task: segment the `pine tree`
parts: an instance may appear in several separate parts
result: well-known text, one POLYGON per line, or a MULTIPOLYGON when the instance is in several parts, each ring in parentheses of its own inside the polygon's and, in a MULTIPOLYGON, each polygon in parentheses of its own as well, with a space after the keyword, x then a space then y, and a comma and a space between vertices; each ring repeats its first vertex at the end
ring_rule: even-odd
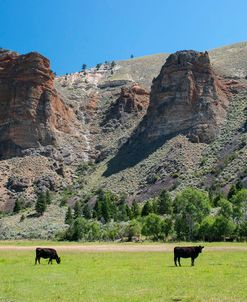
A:
POLYGON ((46 196, 46 204, 49 204, 47 205, 51 204, 51 197, 50 190, 47 190, 45 194, 46 196))
POLYGON ((110 210, 109 205, 107 201, 108 200, 104 200, 102 203, 102 216, 105 222, 108 222, 110 219, 110 210))
POLYGON ((97 219, 100 219, 102 216, 102 203, 100 199, 98 199, 95 204, 93 212, 93 217, 97 219))
POLYGON ((235 184, 233 184, 230 189, 228 193, 227 198, 230 200, 233 196, 237 194, 237 189, 235 184))
POLYGON ((76 201, 74 208, 74 219, 75 219, 81 216, 81 207, 79 201, 76 201))
POLYGON ((133 218, 133 214, 131 209, 127 204, 125 205, 126 209, 126 213, 129 220, 131 220, 133 218))
POLYGON ((98 63, 96 66, 96 69, 99 70, 100 66, 101 68, 102 63, 98 63))
POLYGON ((240 190, 243 189, 243 183, 239 178, 236 183, 236 188, 238 192, 240 190))
POLYGON ((156 214, 158 214, 158 198, 156 197, 157 198, 153 198, 152 205, 153 212, 152 210, 152 212, 156 214))
POLYGON ((129 219, 127 211, 127 205, 122 203, 118 205, 118 209, 117 218, 118 221, 127 221, 129 219))
POLYGON ((153 208, 151 202, 148 200, 144 205, 142 209, 141 216, 146 216, 153 212, 153 208))
POLYGON ((13 209, 13 213, 19 213, 21 209, 21 204, 19 200, 17 199, 15 202, 14 208, 13 209))
POLYGON ((73 221, 73 219, 72 212, 70 207, 69 206, 65 216, 65 223, 71 225, 73 221))
POLYGON ((112 61, 111 64, 111 68, 114 68, 116 66, 116 62, 114 61, 112 61))
POLYGON ((87 219, 91 219, 91 215, 92 217, 90 209, 88 204, 86 203, 83 208, 83 216, 87 219))
POLYGON ((158 214, 162 215, 167 214, 171 214, 172 212, 172 199, 169 193, 164 190, 160 193, 158 203, 158 214))
POLYGON ((82 71, 85 71, 87 67, 88 66, 84 63, 82 66, 82 71))
POLYGON ((47 206, 46 203, 46 198, 44 193, 42 192, 38 194, 37 201, 35 207, 36 212, 40 215, 42 215, 45 211, 47 206))

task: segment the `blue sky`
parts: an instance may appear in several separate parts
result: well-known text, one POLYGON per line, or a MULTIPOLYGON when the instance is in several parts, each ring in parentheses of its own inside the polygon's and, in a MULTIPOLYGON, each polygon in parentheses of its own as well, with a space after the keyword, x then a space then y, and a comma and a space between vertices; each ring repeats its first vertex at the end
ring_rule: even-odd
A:
POLYGON ((83 63, 92 66, 105 61, 128 59, 132 53, 135 57, 162 52, 172 52, 183 49, 205 50, 247 40, 247 0, 241 0, 150 0, 39 0, 0 0, 0 47, 16 50, 21 53, 25 53, 36 50, 51 59, 52 69, 60 74, 78 71, 83 63))

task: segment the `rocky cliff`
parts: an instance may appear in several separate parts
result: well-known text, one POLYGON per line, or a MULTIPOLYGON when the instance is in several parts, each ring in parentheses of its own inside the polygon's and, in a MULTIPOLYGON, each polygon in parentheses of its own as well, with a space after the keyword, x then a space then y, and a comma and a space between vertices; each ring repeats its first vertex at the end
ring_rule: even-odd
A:
POLYGON ((178 51, 168 57, 157 78, 154 79, 151 91, 151 98, 150 105, 141 127, 145 138, 148 142, 156 140, 162 137, 171 137, 178 134, 184 134, 193 142, 203 142, 208 143, 214 140, 219 131, 219 128, 225 119, 228 102, 227 91, 222 81, 217 77, 212 68, 210 62, 208 52, 184 51, 178 51))
POLYGON ((146 112, 149 102, 149 93, 144 89, 135 83, 130 87, 122 87, 120 95, 115 102, 111 105, 106 114, 103 124, 111 120, 118 120, 123 123, 128 119, 129 115, 135 115, 140 116, 146 112))
POLYGON ((229 101, 229 89, 225 83, 216 75, 211 66, 209 56, 207 52, 203 53, 190 50, 176 52, 168 57, 159 74, 153 81, 150 96, 150 102, 146 114, 129 139, 114 158, 110 161, 105 175, 108 176, 122 170, 137 164, 163 145, 169 139, 178 135, 185 135, 191 142, 198 143, 208 143, 212 142, 219 132, 221 126, 225 120, 229 101))
POLYGON ((215 182, 224 188, 240 177, 246 179, 246 101, 247 81, 245 77, 246 69, 247 43, 208 52, 181 51, 171 55, 163 54, 116 62, 113 66, 110 62, 83 71, 54 78, 49 66, 49 61, 37 53, 22 55, 8 51, 0 51, 0 100, 2 107, 0 114, 0 150, 1 158, 8 158, 0 161, 0 210, 11 212, 16 199, 20 198, 32 204, 36 199, 35 191, 49 189, 63 196, 63 188, 70 189, 79 201, 83 195, 99 188, 129 194, 132 199, 143 200, 153 196, 163 189, 174 191, 186 186, 209 187, 215 182))
POLYGON ((48 59, 35 52, 24 55, 19 55, 13 52, 2 50, 0 53, 0 101, 1 106, 0 117, 0 159, 13 157, 22 155, 22 151, 29 148, 35 148, 47 145, 56 145, 56 132, 70 133, 70 125, 74 117, 72 112, 58 96, 54 87, 54 75, 50 69, 50 64, 48 59))

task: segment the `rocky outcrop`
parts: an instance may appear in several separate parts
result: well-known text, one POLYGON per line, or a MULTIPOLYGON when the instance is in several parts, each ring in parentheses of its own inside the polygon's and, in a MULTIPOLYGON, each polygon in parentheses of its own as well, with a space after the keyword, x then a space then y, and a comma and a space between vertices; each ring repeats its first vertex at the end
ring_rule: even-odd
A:
POLYGON ((25 191, 28 187, 29 186, 29 182, 28 179, 22 178, 15 176, 11 176, 8 180, 8 181, 6 185, 7 189, 13 192, 21 192, 25 191))
POLYGON ((54 178, 50 176, 45 175, 43 176, 38 178, 34 181, 35 187, 36 185, 36 190, 38 193, 45 192, 48 190, 51 191, 56 191, 57 187, 56 182, 54 178))
POLYGON ((228 104, 228 90, 225 84, 217 77, 212 68, 210 62, 209 57, 207 52, 198 52, 190 50, 191 51, 179 51, 169 56, 162 68, 158 77, 153 80, 150 96, 150 102, 145 116, 126 143, 121 147, 116 156, 109 161, 108 167, 103 176, 109 176, 127 168, 134 166, 165 144, 167 140, 178 135, 178 134, 187 136, 191 142, 198 143, 209 143, 214 140, 219 132, 220 126, 224 121, 226 117, 226 111, 228 104))
POLYGON ((70 123, 73 119, 73 114, 71 110, 67 108, 63 102, 58 96, 54 88, 54 75, 50 68, 49 60, 35 52, 24 55, 18 55, 17 53, 4 50, 0 50, 0 102, 1 106, 0 117, 0 159, 21 155, 22 150, 38 147, 42 145, 56 145, 56 132, 61 132, 70 133, 70 123))
POLYGON ((157 78, 154 79, 151 91, 150 104, 140 130, 143 134, 144 139, 149 142, 164 137, 168 138, 178 134, 185 134, 191 141, 209 143, 218 135, 219 128, 226 116, 226 110, 228 103, 228 99, 225 92, 226 88, 222 82, 218 79, 213 70, 210 63, 209 57, 207 52, 198 52, 192 51, 179 51, 173 54, 168 57, 157 78))
POLYGON ((137 84, 134 84, 130 87, 122 87, 120 95, 116 101, 112 103, 112 104, 109 109, 104 120, 104 124, 105 123, 110 120, 118 120, 124 122, 128 116, 132 114, 137 115, 141 115, 139 114, 145 113, 149 103, 149 94, 146 90, 142 88, 137 84))

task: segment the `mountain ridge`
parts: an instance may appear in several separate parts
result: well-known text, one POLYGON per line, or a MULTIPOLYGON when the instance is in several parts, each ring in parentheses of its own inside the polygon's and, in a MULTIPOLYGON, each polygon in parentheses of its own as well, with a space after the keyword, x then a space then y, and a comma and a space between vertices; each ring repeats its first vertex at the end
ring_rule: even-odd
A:
MULTIPOLYGON (((68 111, 72 113, 73 117, 65 124, 73 130, 67 135, 60 129, 54 132, 55 143, 28 148, 18 157, 14 157, 0 161, 1 174, 0 179, 0 210, 6 212, 11 212, 17 199, 22 199, 29 205, 35 203, 37 190, 51 190, 58 201, 63 190, 74 190, 76 199, 99 188, 127 194, 130 202, 134 199, 142 201, 158 194, 163 189, 175 192, 187 186, 194 186, 206 190, 216 182, 222 190, 228 190, 230 185, 240 177, 247 185, 247 177, 245 167, 247 155, 246 146, 246 133, 245 129, 247 104, 247 41, 235 44, 207 52, 212 66, 212 73, 217 75, 208 78, 206 86, 198 84, 204 76, 188 76, 179 65, 174 78, 164 80, 169 71, 169 67, 163 67, 168 54, 151 55, 122 61, 110 62, 73 74, 56 77, 52 86, 68 111), (177 129, 172 136, 163 141, 151 152, 143 145, 137 150, 133 147, 129 155, 134 157, 140 153, 142 160, 112 173, 106 173, 112 161, 137 129, 143 125, 142 120, 151 107, 147 107, 150 90, 152 103, 157 105, 164 98, 160 82, 171 87, 167 91, 177 97, 178 104, 187 102, 187 94, 197 86, 196 100, 200 98, 202 90, 209 91, 206 95, 208 103, 212 103, 217 100, 211 92, 210 83, 216 83, 213 91, 218 91, 218 101, 226 104, 222 117, 212 140, 197 140, 193 143, 187 133, 177 129), (180 89, 183 77, 190 83, 184 90, 180 89), (156 80, 161 73, 159 85, 156 80), (157 88, 151 88, 152 83, 157 88), (146 157, 141 156, 146 152, 146 157)), ((182 116, 186 111, 176 109, 174 114, 167 114, 159 109, 155 109, 156 114, 150 115, 153 123, 159 114, 161 119, 171 119, 175 113, 182 116)), ((158 132, 159 121, 153 129, 155 136, 158 132)), ((206 118, 210 127, 213 127, 213 120, 206 118)), ((215 107, 217 116, 219 116, 219 107, 215 107)), ((131 160, 127 153, 125 160, 131 160)), ((195 111, 198 117, 201 111, 195 111)), ((174 130, 176 125, 174 116, 174 130)), ((186 58, 186 64, 190 63, 186 58)), ((152 127, 148 126, 149 132, 152 127)))

